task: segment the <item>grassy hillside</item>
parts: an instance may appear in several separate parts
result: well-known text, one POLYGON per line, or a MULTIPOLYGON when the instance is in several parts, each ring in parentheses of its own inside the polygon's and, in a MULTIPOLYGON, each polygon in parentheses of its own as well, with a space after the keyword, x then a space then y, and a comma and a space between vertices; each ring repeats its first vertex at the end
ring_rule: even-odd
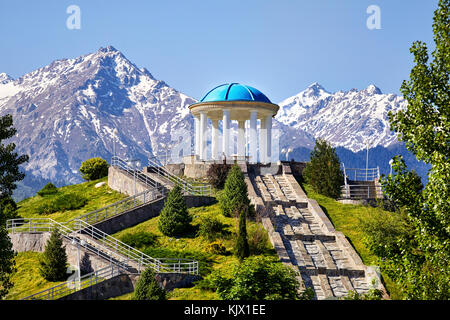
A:
POLYGON ((30 295, 60 284, 62 282, 49 282, 42 277, 39 272, 39 259, 43 253, 35 252, 19 252, 15 258, 17 272, 12 277, 12 281, 14 285, 6 297, 7 300, 18 300, 30 295))
MULTIPOLYGON (((104 178, 79 184, 58 188, 58 193, 44 196, 37 195, 23 200, 18 203, 18 216, 25 218, 50 218, 56 221, 66 221, 89 212, 95 210, 122 199, 127 196, 109 188, 107 182, 107 177, 104 178), (70 197, 75 195, 77 197, 75 201, 79 199, 84 199, 86 203, 80 203, 81 207, 73 210, 61 210, 49 214, 39 213, 39 208, 55 200, 59 197, 70 197), (95 189, 95 185, 100 182, 106 182, 103 186, 95 189)), ((62 198, 63 202, 66 198, 62 198)))
MULTIPOLYGON (((214 270, 218 270, 225 275, 231 274, 234 264, 238 263, 237 259, 232 253, 234 246, 234 240, 238 225, 238 219, 224 217, 221 213, 218 203, 213 205, 189 209, 189 213, 193 216, 192 231, 184 236, 177 238, 165 237, 158 229, 159 216, 132 227, 112 235, 117 238, 122 239, 128 235, 136 234, 142 232, 151 233, 157 236, 157 243, 151 246, 145 246, 139 249, 155 258, 170 257, 180 257, 196 259, 199 263, 200 275, 205 276, 214 270), (225 254, 216 254, 208 252, 206 248, 210 242, 201 237, 196 236, 196 231, 201 220, 201 216, 212 215, 224 223, 229 234, 220 239, 227 251, 225 254)), ((201 300, 205 299, 210 300, 218 299, 216 293, 211 291, 202 289, 197 285, 191 288, 186 288, 176 289, 170 293, 170 299, 177 300, 201 300)), ((247 226, 249 236, 258 228, 263 228, 261 224, 256 222, 248 221, 247 226)), ((276 256, 276 254, 267 238, 265 244, 264 254, 276 256)), ((126 295, 115 299, 130 299, 132 295, 126 295)))
MULTIPOLYGON (((349 240, 361 258, 364 264, 369 266, 378 264, 377 257, 371 253, 364 243, 364 234, 360 227, 359 221, 364 219, 382 209, 380 208, 374 208, 369 206, 359 205, 342 204, 333 199, 314 192, 311 186, 307 184, 302 184, 302 186, 309 198, 316 200, 334 225, 335 229, 342 232, 349 240)), ((386 275, 382 273, 383 280, 384 280, 386 289, 388 290, 392 299, 402 299, 401 293, 395 284, 386 275)))

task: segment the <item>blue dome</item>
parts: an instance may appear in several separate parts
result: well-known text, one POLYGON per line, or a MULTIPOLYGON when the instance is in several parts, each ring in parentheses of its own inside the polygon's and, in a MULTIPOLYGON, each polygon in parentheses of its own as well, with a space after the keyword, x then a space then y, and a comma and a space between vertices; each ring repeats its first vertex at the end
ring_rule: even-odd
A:
POLYGON ((201 102, 227 101, 256 101, 260 102, 271 103, 271 102, 263 93, 256 89, 252 87, 236 83, 232 83, 230 84, 224 84, 216 87, 208 92, 200 101, 201 102))

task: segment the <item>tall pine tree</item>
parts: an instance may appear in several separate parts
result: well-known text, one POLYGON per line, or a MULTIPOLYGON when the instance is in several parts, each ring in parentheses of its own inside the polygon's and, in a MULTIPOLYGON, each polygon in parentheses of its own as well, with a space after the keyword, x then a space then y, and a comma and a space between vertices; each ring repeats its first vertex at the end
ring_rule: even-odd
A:
POLYGON ((188 212, 187 207, 185 200, 183 196, 181 187, 177 184, 169 193, 166 200, 163 208, 160 214, 158 225, 159 230, 166 236, 178 236, 184 233, 189 230, 192 219, 188 212))
POLYGON ((249 250, 249 246, 247 238, 246 221, 246 208, 241 211, 239 222, 238 238, 237 239, 236 246, 235 251, 236 249, 236 255, 241 261, 245 258, 247 258, 250 254, 249 250))
POLYGON ((40 261, 40 266, 39 270, 41 275, 48 281, 62 281, 67 277, 66 273, 67 267, 67 256, 59 230, 56 228, 54 228, 49 239, 46 244, 44 253, 40 261))
POLYGON ((155 274, 152 268, 148 266, 141 274, 136 284, 135 291, 134 290, 133 300, 167 300, 167 293, 165 289, 161 287, 157 281, 156 282, 155 274))
POLYGON ((341 187, 344 182, 344 178, 340 168, 340 162, 338 157, 334 148, 323 139, 317 139, 314 149, 311 153, 310 162, 308 162, 303 172, 303 176, 307 182, 312 186, 315 191, 326 196, 334 198, 338 198, 341 193, 341 187))
POLYGON ((234 164, 228 173, 225 183, 224 189, 219 198, 219 203, 221 208, 224 215, 228 217, 234 215, 238 216, 242 209, 248 209, 250 205, 250 201, 248 197, 248 190, 246 182, 243 174, 239 166, 234 164))

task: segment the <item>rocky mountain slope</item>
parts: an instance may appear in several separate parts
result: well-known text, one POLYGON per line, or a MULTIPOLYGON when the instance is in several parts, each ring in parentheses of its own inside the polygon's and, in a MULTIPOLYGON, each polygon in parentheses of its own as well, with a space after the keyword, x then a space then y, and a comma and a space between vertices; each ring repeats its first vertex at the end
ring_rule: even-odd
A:
MULTIPOLYGON (((48 181, 61 185, 82 182, 78 169, 84 160, 97 156, 109 160, 114 152, 123 158, 139 159, 144 165, 154 154, 178 153, 178 149, 184 149, 184 154, 189 154, 193 144, 193 121, 188 108, 196 100, 172 88, 163 81, 155 79, 148 70, 136 66, 115 48, 109 46, 96 52, 71 59, 61 59, 16 79, 0 72, 0 115, 11 113, 18 132, 12 140, 17 146, 18 152, 30 155, 30 160, 24 167, 27 177, 21 185, 22 194, 20 198, 30 195, 48 181), (189 136, 192 140, 176 147, 176 142, 189 136)), ((312 149, 316 137, 325 138, 335 146, 341 146, 356 152, 365 148, 364 140, 368 139, 372 146, 388 146, 396 142, 395 135, 390 131, 387 121, 387 111, 404 107, 405 101, 393 94, 383 94, 374 86, 369 86, 366 90, 330 93, 315 82, 304 91, 279 103, 280 110, 274 122, 274 138, 278 138, 280 149, 287 147, 312 149)))

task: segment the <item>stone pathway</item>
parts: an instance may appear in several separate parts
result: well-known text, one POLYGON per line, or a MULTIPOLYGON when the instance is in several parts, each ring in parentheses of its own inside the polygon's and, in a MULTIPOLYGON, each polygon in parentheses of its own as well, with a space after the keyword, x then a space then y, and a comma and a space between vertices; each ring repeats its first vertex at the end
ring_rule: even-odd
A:
POLYGON ((350 253, 350 245, 342 245, 342 236, 337 239, 337 232, 331 232, 324 227, 323 218, 318 216, 309 206, 309 201, 304 194, 297 194, 298 186, 292 187, 292 176, 282 174, 278 175, 266 175, 254 177, 255 193, 262 198, 265 206, 271 208, 269 217, 263 219, 263 223, 268 231, 274 247, 283 263, 290 265, 299 271, 302 279, 302 290, 306 287, 314 288, 316 299, 338 298, 347 295, 350 290, 363 294, 368 292, 370 283, 366 273, 366 267, 360 261, 359 257, 355 260, 356 252, 350 253))

